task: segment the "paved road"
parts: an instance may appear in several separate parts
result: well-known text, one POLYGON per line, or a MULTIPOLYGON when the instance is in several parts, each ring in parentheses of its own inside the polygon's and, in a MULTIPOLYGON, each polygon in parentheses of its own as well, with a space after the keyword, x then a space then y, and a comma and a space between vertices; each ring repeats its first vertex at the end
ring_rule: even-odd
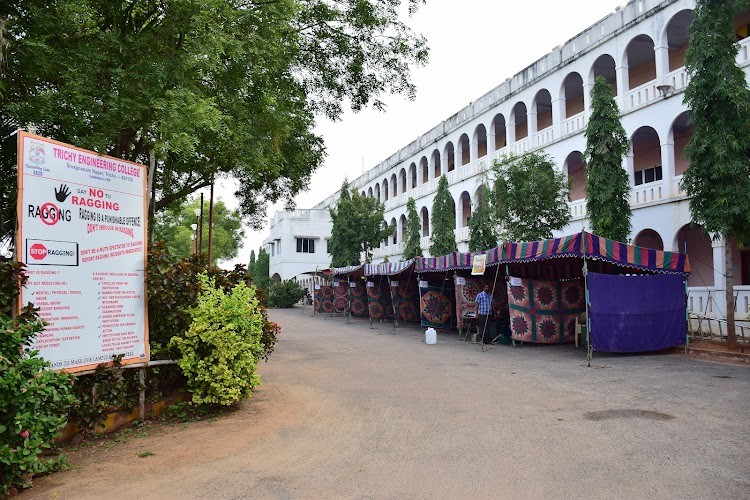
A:
POLYGON ((264 386, 239 411, 212 424, 202 423, 152 438, 156 455, 145 459, 132 458, 140 445, 127 446, 54 477, 31 496, 92 497, 105 494, 124 497, 283 498, 750 498, 750 447, 747 432, 750 409, 750 367, 698 361, 678 355, 596 355, 592 368, 586 368, 582 353, 571 346, 491 346, 490 351, 457 340, 455 334, 439 333, 437 345, 426 345, 418 328, 402 328, 392 335, 390 326, 358 320, 349 326, 340 318, 314 317, 297 309, 270 311, 271 319, 282 324, 284 330, 271 361, 260 368, 264 386))

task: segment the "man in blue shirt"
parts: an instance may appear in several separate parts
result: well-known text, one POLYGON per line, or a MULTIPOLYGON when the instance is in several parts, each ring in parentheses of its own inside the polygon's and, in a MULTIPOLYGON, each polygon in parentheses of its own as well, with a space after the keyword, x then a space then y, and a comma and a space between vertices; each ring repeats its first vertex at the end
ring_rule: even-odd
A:
POLYGON ((478 331, 477 336, 477 340, 489 343, 492 341, 491 329, 492 311, 492 297, 489 285, 484 284, 482 292, 478 293, 475 299, 475 303, 477 304, 477 327, 478 331))

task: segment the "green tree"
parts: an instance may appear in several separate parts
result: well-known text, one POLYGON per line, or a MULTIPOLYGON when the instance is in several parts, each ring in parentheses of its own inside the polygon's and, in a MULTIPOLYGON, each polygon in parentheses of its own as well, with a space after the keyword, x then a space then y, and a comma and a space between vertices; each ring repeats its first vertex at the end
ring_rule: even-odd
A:
POLYGON ((253 276, 255 270, 256 260, 256 255, 254 250, 251 250, 251 252, 247 269, 247 273, 251 276, 253 276))
POLYGON ((586 183, 587 211, 593 233, 601 236, 623 242, 627 241, 631 229, 630 184, 628 174, 622 167, 622 159, 629 149, 629 142, 620 120, 620 113, 612 93, 612 86, 602 77, 597 77, 591 92, 591 115, 585 133, 587 143, 584 155, 586 164, 586 183))
MULTIPOLYGON (((155 231, 156 239, 165 241, 171 254, 179 258, 183 258, 192 255, 197 247, 193 237, 199 238, 200 231, 194 230, 191 225, 198 225, 198 218, 194 211, 200 207, 199 199, 195 197, 173 204, 155 217, 155 231)), ((219 261, 235 258, 244 238, 239 210, 229 210, 221 199, 214 203, 212 256, 213 264, 219 261)), ((208 244, 209 221, 207 205, 204 209, 202 229, 202 244, 201 253, 207 256, 208 244)))
POLYGON ((268 290, 270 283, 270 257, 267 251, 262 246, 259 250, 253 276, 253 282, 257 288, 268 290))
MULTIPOLYGON (((40 134, 114 156, 147 164, 151 150, 157 160, 153 177, 156 211, 210 184, 214 175, 237 178, 241 211, 255 227, 264 222, 264 207, 267 201, 290 199, 309 184, 310 174, 321 164, 324 156, 323 140, 313 131, 315 114, 337 120, 346 104, 356 112, 368 106, 384 109, 383 95, 401 94, 413 99, 416 89, 410 81, 411 66, 425 64, 428 52, 425 41, 398 18, 404 0, 286 0, 264 1, 219 0, 191 1, 60 0, 55 2, 19 0, 9 3, 3 13, 3 40, 8 41, 5 64, 0 69, 1 90, 0 113, 22 128, 33 124, 40 134)), ((413 12, 419 0, 408 0, 413 12)))
POLYGON ((406 260, 413 258, 417 256, 422 257, 423 255, 420 242, 420 234, 421 226, 419 217, 416 210, 416 204, 413 198, 409 197, 406 207, 407 208, 406 227, 406 236, 403 253, 403 258, 406 260))
POLYGON ((468 224, 470 233, 469 246, 469 251, 472 252, 480 251, 496 247, 498 240, 495 229, 496 225, 489 202, 492 196, 491 189, 483 182, 479 188, 477 198, 468 224))
POLYGON ((431 216, 430 254, 435 257, 445 255, 458 250, 454 231, 456 226, 455 213, 455 203, 448 189, 448 182, 446 177, 442 175, 439 180, 435 197, 433 201, 431 216))
POLYGON ((523 156, 510 156, 493 166, 495 177, 493 193, 493 204, 496 220, 499 226, 501 239, 507 241, 532 241, 551 238, 554 230, 559 230, 565 227, 570 219, 570 211, 567 204, 568 187, 564 175, 556 169, 552 160, 547 154, 529 153, 523 156))
POLYGON ((342 267, 359 264, 361 254, 365 255, 365 262, 370 262, 372 248, 378 245, 387 236, 393 232, 393 228, 383 228, 382 223, 384 211, 384 205, 376 199, 361 195, 355 190, 349 191, 349 183, 345 180, 342 185, 339 199, 335 205, 329 209, 333 225, 328 245, 332 260, 331 267, 342 267))
POLYGON ((696 129, 685 150, 689 165, 682 179, 682 187, 690 197, 690 211, 692 220, 715 238, 725 240, 727 324, 727 344, 734 349, 736 345, 732 250, 733 240, 746 241, 750 238, 750 93, 744 72, 736 64, 738 49, 733 24, 733 16, 738 9, 747 7, 748 1, 732 1, 698 0, 689 32, 690 37, 685 62, 690 80, 683 99, 690 109, 689 120, 696 129))

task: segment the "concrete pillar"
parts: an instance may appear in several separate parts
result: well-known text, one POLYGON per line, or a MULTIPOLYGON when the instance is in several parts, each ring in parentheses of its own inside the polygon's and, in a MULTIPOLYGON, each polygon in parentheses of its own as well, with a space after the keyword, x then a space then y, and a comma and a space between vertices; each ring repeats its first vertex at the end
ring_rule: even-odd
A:
POLYGON ((727 311, 725 291, 726 290, 725 281, 726 268, 725 251, 725 245, 727 244, 723 238, 716 240, 712 240, 714 278, 714 290, 712 293, 712 300, 711 305, 715 317, 722 318, 726 318, 726 309, 727 311))
POLYGON ((532 105, 527 112, 527 126, 528 136, 530 140, 529 145, 530 148, 535 146, 534 137, 538 131, 537 126, 537 115, 536 111, 535 106, 532 105))
POLYGON ((674 144, 671 135, 661 145, 661 156, 662 174, 664 185, 664 194, 666 198, 678 194, 672 190, 675 167, 674 144))
POLYGON ((629 91, 629 73, 627 65, 623 65, 616 68, 616 72, 617 98, 618 107, 622 112, 626 107, 625 94, 629 91))
POLYGON ((478 158, 478 145, 479 141, 475 133, 469 143, 470 155, 470 159, 469 164, 473 164, 478 158))
POLYGON ((460 141, 456 143, 456 147, 454 149, 454 168, 457 169, 461 166, 462 162, 461 153, 462 149, 460 146, 460 141))
POLYGON ((509 146, 516 142, 515 131, 515 114, 512 110, 506 123, 506 144, 509 146))
POLYGON ((659 46, 654 48, 655 54, 656 77, 657 85, 664 83, 669 72, 669 55, 667 46, 659 46))
POLYGON ((631 192, 634 185, 634 158, 631 150, 624 158, 623 162, 623 166, 626 170, 628 174, 629 181, 631 188, 631 192))
POLYGON ((566 101, 564 97, 552 101, 552 120, 554 135, 555 138, 559 138, 563 136, 565 131, 563 125, 566 118, 566 101))
POLYGON ((591 91, 593 87, 593 83, 584 83, 583 87, 584 99, 584 114, 586 123, 587 123, 591 113, 591 91))

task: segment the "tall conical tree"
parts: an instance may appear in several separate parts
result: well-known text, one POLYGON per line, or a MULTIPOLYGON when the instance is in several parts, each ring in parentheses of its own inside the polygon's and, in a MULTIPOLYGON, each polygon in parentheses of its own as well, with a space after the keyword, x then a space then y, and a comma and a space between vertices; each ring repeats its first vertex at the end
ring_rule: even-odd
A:
POLYGON ((495 230, 496 226, 490 210, 489 201, 491 194, 490 189, 482 182, 478 191, 474 209, 471 214, 468 225, 470 233, 469 246, 469 251, 472 252, 480 251, 496 247, 498 238, 495 230))
POLYGON ((247 273, 252 277, 254 274, 255 267, 256 263, 256 255, 254 250, 251 250, 250 258, 249 261, 247 269, 247 273))
POLYGON ((749 5, 748 0, 697 0, 689 33, 689 43, 685 61, 690 80, 683 99, 690 109, 689 120, 696 129, 685 150, 689 165, 682 179, 682 187, 690 197, 691 218, 716 239, 724 239, 725 243, 727 323, 728 345, 734 349, 737 344, 735 327, 732 250, 733 240, 746 241, 750 238, 750 93, 744 73, 736 64, 738 49, 732 20, 736 11, 749 5))
POLYGON ((419 256, 419 257, 423 256, 420 241, 420 232, 421 226, 414 199, 410 197, 407 202, 406 227, 406 235, 403 253, 403 258, 406 260, 419 256))
POLYGON ((332 260, 331 265, 334 267, 342 267, 359 264, 360 258, 360 252, 356 236, 358 229, 353 223, 351 219, 353 208, 351 202, 351 195, 348 181, 345 179, 342 184, 339 199, 335 206, 329 209, 332 221, 332 225, 331 236, 329 240, 328 245, 332 260))
POLYGON ((270 282, 270 257, 267 251, 262 247, 258 251, 258 256, 254 270, 253 282, 257 288, 268 289, 270 282))
POLYGON ((436 193, 432 207, 431 219, 430 254, 433 256, 439 256, 446 255, 457 250, 457 246, 454 231, 456 222, 455 217, 455 204, 448 189, 448 183, 447 179, 444 175, 440 177, 436 193))
POLYGON ((587 209, 592 231, 601 236, 623 242, 627 241, 631 229, 630 184, 628 174, 622 167, 622 161, 629 149, 629 141, 620 120, 620 113, 613 96, 611 85, 602 77, 597 77, 591 92, 591 115, 585 133, 587 143, 585 152, 587 209))

